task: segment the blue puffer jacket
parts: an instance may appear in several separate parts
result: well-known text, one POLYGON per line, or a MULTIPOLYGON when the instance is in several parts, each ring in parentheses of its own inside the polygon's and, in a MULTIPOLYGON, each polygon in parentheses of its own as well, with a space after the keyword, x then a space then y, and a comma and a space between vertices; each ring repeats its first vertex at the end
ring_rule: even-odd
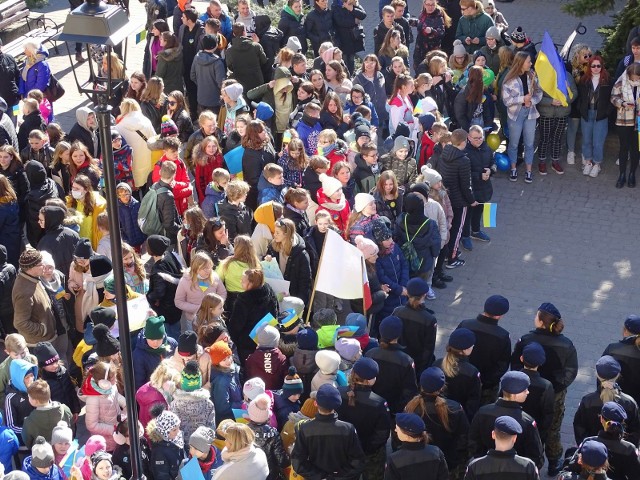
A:
MULTIPOLYGON (((146 236, 140 229, 138 225, 138 214, 140 207, 140 202, 132 196, 128 205, 118 200, 118 209, 120 228, 123 241, 134 247, 142 245, 146 241, 146 236)), ((131 189, 128 184, 122 183, 118 184, 118 188, 128 188, 131 194, 131 189)))
MULTIPOLYGON (((49 84, 51 72, 47 59, 49 55, 47 49, 41 46, 37 52, 36 56, 38 61, 29 68, 26 74, 26 80, 23 76, 22 71, 19 82, 19 93, 25 98, 30 90, 37 89, 44 92, 49 84)), ((23 67, 23 71, 27 66, 23 67)))
POLYGON ((147 343, 144 333, 144 329, 141 329, 137 337, 135 348, 133 352, 134 372, 136 391, 149 380, 152 373, 157 367, 161 361, 172 356, 177 346, 177 341, 174 339, 165 335, 163 345, 165 352, 159 354, 151 350, 147 343))
MULTIPOLYGON (((379 125, 379 119, 375 105, 371 101, 368 94, 365 93, 365 98, 361 105, 367 106, 371 111, 371 124, 376 127, 380 126, 379 125)), ((343 113, 347 113, 351 115, 355 112, 356 108, 360 105, 355 105, 349 97, 345 103, 343 109, 343 113)))
POLYGON ((401 296, 402 290, 407 284, 409 280, 409 266, 399 246, 400 245, 394 244, 391 253, 387 255, 380 255, 376 262, 376 271, 380 284, 387 284, 391 289, 382 310, 379 315, 381 319, 391 314, 396 307, 406 304, 407 297, 401 296))
POLYGON ((22 471, 24 471, 29 476, 30 480, 64 480, 65 477, 61 468, 54 464, 50 469, 48 473, 42 473, 31 464, 32 456, 29 456, 24 459, 22 471))
POLYGON ((0 412, 0 444, 2 445, 2 449, 0 449, 0 462, 4 467, 5 474, 11 472, 13 469, 13 456, 18 452, 19 446, 19 441, 15 433, 9 428, 3 425, 3 421, 2 412, 0 412))
POLYGON ((227 419, 235 420, 232 409, 241 409, 243 397, 242 390, 239 378, 239 366, 234 364, 230 371, 223 371, 212 366, 210 379, 211 387, 211 400, 214 402, 216 421, 218 425, 222 420, 227 419))
POLYGON ((278 428, 281 430, 289 418, 289 414, 300 410, 301 406, 299 401, 293 402, 289 400, 287 393, 282 390, 274 391, 274 409, 278 424, 278 428))

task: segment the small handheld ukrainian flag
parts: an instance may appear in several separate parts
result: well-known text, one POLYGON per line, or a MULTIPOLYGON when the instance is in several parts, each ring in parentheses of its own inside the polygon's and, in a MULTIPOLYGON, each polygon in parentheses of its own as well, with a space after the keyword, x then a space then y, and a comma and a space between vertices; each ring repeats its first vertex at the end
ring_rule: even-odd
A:
POLYGON ((563 106, 568 106, 568 100, 574 97, 568 86, 567 77, 567 73, 562 60, 559 55, 551 37, 547 31, 545 31, 541 47, 536 59, 535 68, 542 90, 553 99, 560 101, 563 106))

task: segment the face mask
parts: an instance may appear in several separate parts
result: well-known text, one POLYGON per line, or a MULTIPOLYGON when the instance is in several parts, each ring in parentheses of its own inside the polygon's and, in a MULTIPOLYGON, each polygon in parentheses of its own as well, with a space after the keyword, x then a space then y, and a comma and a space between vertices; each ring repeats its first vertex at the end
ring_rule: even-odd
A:
POLYGON ((210 276, 206 275, 197 274, 197 277, 201 280, 206 280, 210 278, 208 277, 210 276))
POLYGON ((183 223, 183 227, 187 230, 191 229, 190 228, 190 224, 186 223, 183 223))
POLYGON ((73 198, 77 200, 80 200, 84 197, 84 193, 82 191, 72 190, 71 193, 73 198))

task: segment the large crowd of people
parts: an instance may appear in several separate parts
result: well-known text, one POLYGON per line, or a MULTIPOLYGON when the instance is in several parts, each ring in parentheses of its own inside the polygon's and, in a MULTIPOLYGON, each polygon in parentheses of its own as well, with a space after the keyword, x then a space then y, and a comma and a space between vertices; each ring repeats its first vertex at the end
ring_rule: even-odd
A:
MULTIPOLYGON (((76 124, 66 133, 56 121, 47 48, 26 42, 24 66, 0 52, 0 329, 7 357, 0 365, 0 477, 9 480, 115 480, 132 476, 131 442, 138 443, 145 477, 150 480, 175 480, 190 461, 206 479, 537 479, 546 460, 548 474, 564 479, 639 480, 640 316, 624 320, 623 339, 610 345, 596 364, 598 386, 583 398, 573 420, 576 444, 562 445, 561 433, 567 390, 578 374, 577 349, 564 334, 563 316, 553 303, 540 304, 530 330, 513 346, 501 319, 510 312, 508 298, 490 295, 476 318, 465 320, 448 336, 444 357, 435 358, 437 318, 427 304, 450 285, 475 241, 490 242, 481 225, 484 205, 492 200, 496 134, 505 140, 510 181, 517 181, 521 162, 525 183, 532 183, 535 156, 538 175, 561 174, 581 150, 583 174, 595 178, 601 170, 610 117, 614 114, 620 140, 618 188, 635 186, 639 155, 636 118, 640 111, 640 38, 630 39, 630 51, 611 76, 602 57, 584 44, 574 44, 567 62, 568 106, 544 91, 535 71, 536 46, 520 26, 512 28, 492 0, 426 0, 411 12, 405 0, 380 1, 378 12, 368 12, 355 0, 286 1, 277 23, 245 0, 233 11, 216 0, 200 13, 188 1, 145 0, 148 33, 142 71, 127 72, 117 52, 92 46, 89 52, 107 77, 124 81, 112 97, 111 158, 98 135, 96 113, 86 106, 76 109, 76 124), (313 289, 323 259, 336 254, 323 247, 328 234, 353 244, 364 258, 370 293, 350 301, 313 289), (119 230, 111 232, 103 174, 106 160, 114 162, 119 230), (131 335, 136 399, 125 398, 120 335, 131 335), (137 403, 140 438, 130 439, 125 402, 137 403), (123 259, 126 298, 118 298, 112 260, 123 259), (131 313, 128 333, 119 330, 115 306, 125 302, 131 313), (362 27, 367 14, 381 17, 372 34, 362 27), (122 237, 122 251, 112 252, 111 235, 122 237), (374 52, 365 51, 365 36, 373 35, 374 52), (577 129, 583 144, 576 149, 577 129)), ((87 61, 77 44, 75 62, 87 61)))

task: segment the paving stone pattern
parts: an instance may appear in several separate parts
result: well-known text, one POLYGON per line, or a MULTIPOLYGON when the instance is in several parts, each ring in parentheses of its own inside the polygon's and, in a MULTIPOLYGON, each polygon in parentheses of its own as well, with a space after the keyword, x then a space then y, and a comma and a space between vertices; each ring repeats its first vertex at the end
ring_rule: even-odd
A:
MULTIPOLYGON (((578 378, 568 391, 566 416, 563 425, 563 440, 565 448, 573 444, 572 418, 580 398, 595 387, 593 365, 607 344, 618 339, 624 318, 639 308, 633 293, 638 284, 634 268, 639 268, 637 240, 640 233, 640 210, 637 206, 640 189, 615 189, 617 139, 609 137, 603 172, 595 179, 584 177, 576 166, 566 168, 566 175, 560 176, 551 171, 545 178, 535 174, 533 184, 511 183, 503 172, 494 177, 494 202, 498 203, 496 229, 486 229, 492 240, 488 245, 475 241, 473 252, 465 252, 466 266, 448 272, 456 279, 446 290, 437 291, 438 299, 428 304, 436 312, 439 322, 438 355, 442 355, 444 342, 453 328, 463 319, 473 317, 480 312, 487 296, 498 293, 510 298, 511 310, 500 323, 511 332, 513 341, 532 328, 535 311, 542 302, 551 301, 560 309, 566 324, 565 334, 577 345, 580 367, 578 378)), ((546 28, 557 43, 563 43, 578 21, 560 11, 561 2, 544 0, 517 0, 512 3, 498 3, 498 8, 503 11, 512 29, 519 25, 537 42, 546 28)), ((51 59, 53 70, 61 75, 68 92, 55 106, 58 119, 68 130, 74 121, 75 108, 90 103, 75 93, 67 57, 63 55, 51 59)), ((594 28, 609 22, 606 17, 598 16, 582 20, 589 30, 583 40, 595 48, 602 43, 594 28)), ((377 22, 377 2, 366 0, 362 3, 369 14, 365 22, 368 49, 372 48, 371 34, 377 22)), ((128 65, 130 72, 142 65, 142 45, 131 48, 128 65)), ((66 14, 66 2, 55 0, 47 10, 54 19, 61 20, 66 14)), ((133 15, 144 15, 141 3, 131 1, 133 15)), ((418 13, 414 0, 410 6, 414 15, 418 13)))

